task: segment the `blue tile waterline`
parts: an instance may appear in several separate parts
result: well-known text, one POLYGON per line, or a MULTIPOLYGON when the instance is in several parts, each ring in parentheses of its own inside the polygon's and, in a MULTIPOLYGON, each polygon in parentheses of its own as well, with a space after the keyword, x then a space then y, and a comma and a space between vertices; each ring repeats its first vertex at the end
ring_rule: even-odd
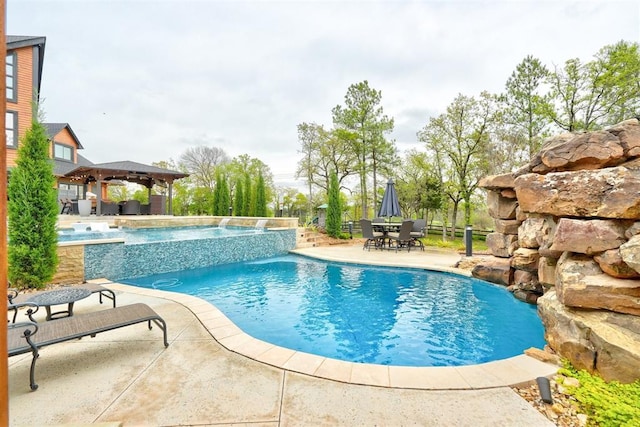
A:
POLYGON ((122 242, 108 243, 99 243, 84 245, 85 280, 107 278, 115 281, 125 278, 134 278, 159 273, 164 273, 264 258, 288 253, 296 244, 296 229, 291 229, 279 230, 254 231, 240 235, 172 241, 160 241, 136 244, 126 244, 122 242))
POLYGON ((249 335, 282 347, 347 361, 402 366, 458 366, 502 359, 521 354, 527 348, 544 346, 543 328, 535 307, 517 300, 503 287, 455 274, 397 267, 381 267, 322 261, 295 255, 287 255, 248 262, 121 280, 125 283, 195 295, 210 302, 225 313, 234 323, 249 335))

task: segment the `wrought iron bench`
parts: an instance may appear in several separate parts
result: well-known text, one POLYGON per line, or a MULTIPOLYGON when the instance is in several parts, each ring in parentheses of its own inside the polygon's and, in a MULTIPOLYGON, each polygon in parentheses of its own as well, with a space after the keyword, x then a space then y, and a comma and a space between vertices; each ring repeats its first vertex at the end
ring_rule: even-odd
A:
POLYGON ((39 355, 39 349, 47 346, 88 336, 95 337, 96 334, 148 321, 148 328, 152 330, 152 321, 163 331, 164 346, 168 346, 166 323, 152 308, 145 304, 139 303, 80 314, 69 317, 42 323, 35 322, 32 316, 38 310, 39 306, 32 303, 22 303, 20 304, 10 304, 9 309, 17 310, 23 307, 29 307, 26 312, 31 321, 14 323, 8 323, 7 344, 9 357, 32 352, 32 358, 30 372, 30 388, 35 391, 38 387, 35 381, 35 365, 39 355))

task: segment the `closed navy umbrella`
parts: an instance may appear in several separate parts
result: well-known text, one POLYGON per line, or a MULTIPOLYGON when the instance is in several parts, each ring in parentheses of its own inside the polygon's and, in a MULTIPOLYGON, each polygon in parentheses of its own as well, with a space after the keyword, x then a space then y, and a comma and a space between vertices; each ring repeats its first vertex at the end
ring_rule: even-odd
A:
POLYGON ((392 179, 390 179, 387 184, 382 200, 378 215, 379 217, 383 217, 402 216, 398 199, 397 193, 395 189, 394 183, 392 179))

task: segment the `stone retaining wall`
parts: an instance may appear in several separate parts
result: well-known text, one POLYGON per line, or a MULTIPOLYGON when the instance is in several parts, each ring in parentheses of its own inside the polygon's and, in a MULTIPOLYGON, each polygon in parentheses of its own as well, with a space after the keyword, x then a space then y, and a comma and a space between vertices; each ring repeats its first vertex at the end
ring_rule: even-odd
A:
POLYGON ((517 298, 536 304, 545 327, 545 337, 550 347, 569 360, 577 367, 601 374, 605 379, 631 382, 640 378, 640 121, 632 118, 602 131, 563 134, 549 139, 528 165, 514 173, 484 178, 479 185, 488 191, 487 199, 489 212, 495 222, 495 232, 487 236, 487 243, 493 256, 475 267, 472 274, 476 277, 508 286, 517 298))
POLYGON ((76 284, 84 282, 84 245, 68 245, 64 246, 58 246, 57 253, 58 253, 59 263, 56 273, 52 279, 52 283, 59 284, 76 284))

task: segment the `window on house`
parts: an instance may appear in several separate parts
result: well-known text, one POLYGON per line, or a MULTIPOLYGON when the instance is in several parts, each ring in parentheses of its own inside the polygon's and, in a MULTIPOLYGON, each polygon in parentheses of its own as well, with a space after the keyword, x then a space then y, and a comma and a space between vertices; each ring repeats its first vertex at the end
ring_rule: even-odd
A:
POLYGON ((73 161, 73 148, 69 146, 57 143, 54 143, 54 158, 62 160, 73 161))
POLYGON ((6 99, 10 101, 16 101, 16 89, 15 87, 17 79, 16 78, 16 56, 14 51, 13 53, 9 53, 6 57, 6 99))
POLYGON ((17 113, 12 111, 7 111, 5 119, 6 121, 6 143, 7 147, 17 147, 17 138, 18 134, 17 127, 17 113))

